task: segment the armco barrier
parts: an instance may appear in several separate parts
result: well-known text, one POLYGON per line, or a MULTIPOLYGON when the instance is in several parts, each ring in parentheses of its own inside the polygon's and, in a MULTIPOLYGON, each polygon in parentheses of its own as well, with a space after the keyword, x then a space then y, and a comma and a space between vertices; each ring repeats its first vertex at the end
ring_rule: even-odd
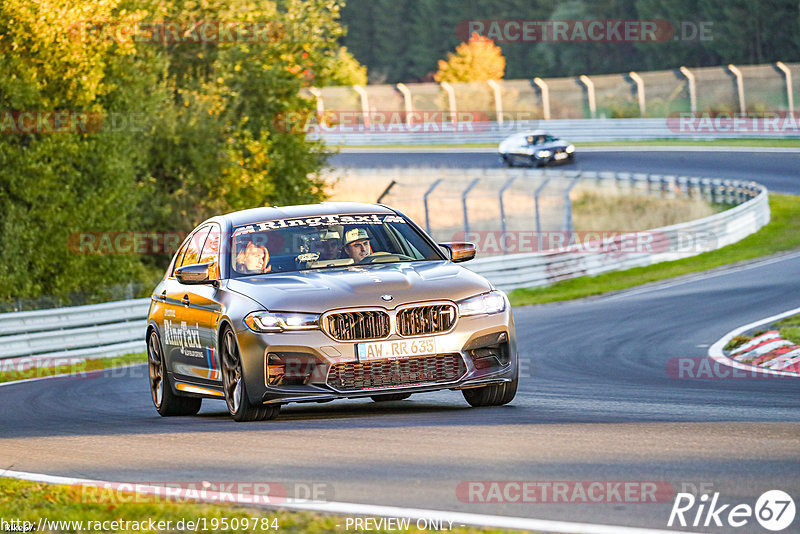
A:
POLYGON ((641 119, 577 119, 508 121, 503 123, 491 122, 472 122, 453 125, 449 123, 419 124, 408 126, 395 124, 390 127, 366 129, 358 125, 348 126, 336 131, 313 132, 309 135, 323 140, 330 145, 419 145, 489 143, 498 143, 514 133, 530 130, 543 130, 557 137, 573 142, 629 140, 679 139, 683 140, 725 138, 800 138, 800 126, 793 129, 769 129, 746 131, 725 130, 726 124, 721 128, 696 132, 688 131, 679 131, 676 125, 664 118, 645 118, 641 119))
POLYGON ((17 358, 43 359, 76 356, 91 358, 145 351, 144 332, 151 299, 145 298, 74 307, 0 314, 0 359, 17 358))
MULTIPOLYGON (((98 358, 145 350, 145 328, 150 299, 144 298, 84 306, 0 314, 0 359, 40 360, 50 358, 77 357, 98 358)), ((668 247, 655 246, 655 250, 668 249, 650 254, 617 252, 613 254, 593 254, 567 249, 563 251, 507 255, 474 260, 464 265, 485 276, 500 289, 542 286, 564 279, 645 265, 681 258, 691 254, 668 247)), ((686 182, 684 186, 722 190, 741 201, 745 195, 752 198, 730 209, 706 218, 657 229, 660 239, 673 243, 681 234, 703 235, 714 244, 706 250, 719 248, 735 242, 756 231, 769 222, 770 215, 767 190, 759 184, 705 179, 700 181, 686 182)), ((636 181, 635 175, 620 173, 613 179, 636 181)))

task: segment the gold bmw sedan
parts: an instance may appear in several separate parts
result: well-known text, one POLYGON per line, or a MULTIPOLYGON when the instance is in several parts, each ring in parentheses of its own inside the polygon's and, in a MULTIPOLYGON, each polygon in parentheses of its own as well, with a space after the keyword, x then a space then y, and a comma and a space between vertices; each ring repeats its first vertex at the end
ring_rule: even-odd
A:
POLYGON ((224 400, 234 421, 268 420, 277 416, 281 405, 291 402, 327 402, 335 399, 369 397, 376 401, 402 400, 413 394, 442 390, 460 390, 471 406, 498 406, 513 400, 518 384, 518 360, 514 322, 508 298, 483 277, 457 264, 475 257, 475 247, 469 243, 436 243, 404 214, 382 205, 351 203, 324 203, 312 205, 251 209, 211 218, 198 226, 180 246, 164 276, 152 294, 146 334, 152 402, 161 416, 197 414, 203 398, 224 400))

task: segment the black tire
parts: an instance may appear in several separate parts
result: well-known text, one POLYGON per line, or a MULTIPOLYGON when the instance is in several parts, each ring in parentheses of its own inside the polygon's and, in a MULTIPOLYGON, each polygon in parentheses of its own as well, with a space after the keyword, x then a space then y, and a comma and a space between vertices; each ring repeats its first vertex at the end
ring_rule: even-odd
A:
POLYGON ((234 333, 230 328, 226 328, 221 337, 220 357, 221 361, 224 394, 228 410, 234 420, 238 422, 259 421, 273 419, 277 416, 280 410, 280 405, 254 405, 249 402, 243 377, 242 364, 237 342, 234 333))
POLYGON ((409 393, 397 393, 399 394, 378 395, 369 397, 375 402, 381 402, 398 401, 406 399, 412 395, 409 393))
POLYGON ((156 409, 161 416, 184 416, 197 414, 201 407, 202 402, 201 398, 174 395, 164 360, 163 351, 159 337, 155 330, 150 331, 147 345, 149 377, 151 398, 156 409))
POLYGON ((503 165, 509 168, 515 167, 514 166, 513 158, 505 154, 501 156, 501 161, 503 165))
POLYGON ((518 364, 512 381, 510 382, 476 388, 464 389, 462 393, 466 401, 473 407, 494 406, 498 406, 506 404, 512 401, 515 397, 518 385, 519 369, 518 364))

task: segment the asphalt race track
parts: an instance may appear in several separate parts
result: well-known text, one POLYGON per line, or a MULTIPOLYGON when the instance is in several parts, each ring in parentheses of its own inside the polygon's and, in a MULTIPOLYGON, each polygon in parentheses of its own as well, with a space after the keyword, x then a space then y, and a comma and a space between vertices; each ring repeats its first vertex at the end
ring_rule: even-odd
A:
MULTIPOLYGON (((566 170, 606 171, 662 174, 669 175, 754 180, 767 186, 769 190, 783 193, 800 194, 800 148, 771 152, 764 149, 744 150, 719 149, 707 148, 701 151, 672 148, 666 151, 641 148, 607 148, 594 147, 583 149, 577 146, 575 163, 557 167, 566 170)), ((495 151, 490 149, 474 150, 415 150, 411 152, 383 152, 375 150, 358 150, 346 149, 332 158, 332 165, 339 167, 407 167, 422 166, 463 168, 502 167, 495 151)))
MULTIPOLYGON (((665 529, 673 500, 672 495, 658 503, 479 503, 460 500, 455 488, 463 481, 647 481, 669 484, 675 492, 700 487, 720 494, 720 503, 754 503, 765 490, 780 489, 800 499, 800 382, 794 379, 697 379, 675 376, 675 358, 704 357, 711 343, 738 326, 800 305, 800 251, 747 264, 591 299, 515 309, 522 364, 520 391, 509 407, 470 409, 458 391, 416 395, 405 401, 377 405, 367 400, 286 406, 276 421, 238 425, 229 418, 222 401, 205 401, 199 417, 160 418, 151 405, 144 365, 82 378, 61 378, 0 387, 0 468, 102 480, 149 482, 210 481, 282 482, 291 490, 297 482, 322 484, 328 500, 665 529)), ((799 164, 786 173, 796 155, 775 155, 759 182, 785 183, 788 191, 800 190, 799 164)), ((692 531, 727 532, 765 532, 752 518, 744 528, 686 527, 692 531)), ((691 153, 684 165, 698 164, 696 175, 711 175, 691 153)), ((745 172, 743 155, 725 174, 745 172)), ((580 165, 589 165, 594 156, 586 154, 580 165)), ((489 153, 469 157, 491 159, 489 153)), ((786 532, 795 531, 799 517, 786 532)))

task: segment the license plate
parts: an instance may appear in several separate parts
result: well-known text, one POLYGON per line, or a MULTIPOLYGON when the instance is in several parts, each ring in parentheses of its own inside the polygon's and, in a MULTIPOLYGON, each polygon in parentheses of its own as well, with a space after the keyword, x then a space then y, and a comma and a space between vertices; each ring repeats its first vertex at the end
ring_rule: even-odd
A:
POLYGON ((405 358, 424 355, 432 355, 437 353, 436 338, 421 338, 414 339, 365 343, 360 343, 356 345, 356 354, 359 361, 363 361, 383 359, 394 359, 405 358))
POLYGON ((560 153, 556 153, 554 157, 556 161, 557 160, 562 160, 567 158, 568 156, 566 153, 562 152, 560 153))

